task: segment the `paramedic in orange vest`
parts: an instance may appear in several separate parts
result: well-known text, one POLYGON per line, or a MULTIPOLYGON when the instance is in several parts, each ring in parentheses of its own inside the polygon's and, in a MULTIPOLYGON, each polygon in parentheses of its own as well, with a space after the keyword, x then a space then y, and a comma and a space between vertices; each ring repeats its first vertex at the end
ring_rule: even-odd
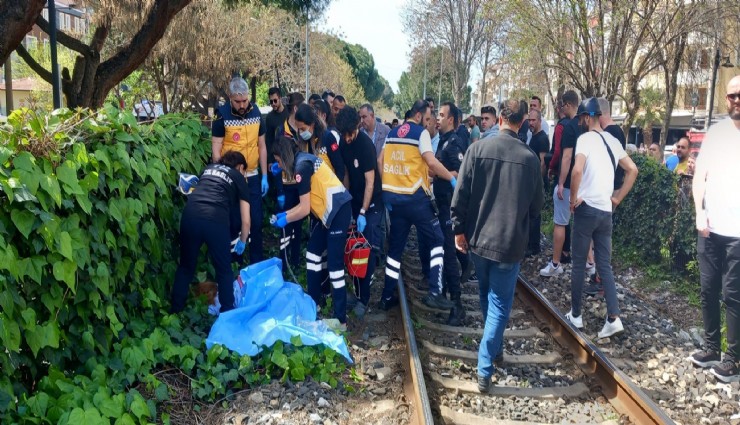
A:
MULTIPOLYGON (((251 223, 249 249, 250 265, 263 260, 262 227, 262 197, 266 195, 269 187, 267 180, 267 155, 264 135, 265 131, 259 108, 256 104, 249 101, 250 92, 246 80, 236 77, 229 82, 229 102, 218 109, 216 118, 212 125, 212 158, 214 163, 219 161, 224 153, 231 151, 236 151, 241 153, 247 161, 246 178, 250 194, 249 199, 251 223)), ((231 214, 231 239, 235 238, 241 225, 240 216, 231 214)))
POLYGON ((455 305, 445 298, 442 292, 443 244, 444 239, 435 207, 432 202, 429 178, 430 170, 437 179, 449 181, 454 189, 457 180, 435 157, 429 133, 423 125, 433 119, 431 110, 425 101, 417 100, 410 110, 411 117, 402 125, 391 130, 386 139, 382 154, 382 180, 383 200, 388 211, 390 221, 389 244, 385 275, 385 283, 380 304, 380 309, 387 310, 397 304, 398 300, 394 294, 399 277, 401 256, 406 244, 411 225, 416 227, 420 245, 430 247, 430 259, 429 294, 422 300, 427 306, 440 309, 450 309, 455 305))
POLYGON ((282 229, 289 223, 297 221, 310 214, 310 236, 307 248, 306 259, 308 293, 318 305, 323 304, 321 289, 322 281, 322 253, 327 250, 327 260, 334 307, 334 316, 342 324, 346 324, 346 295, 344 261, 344 252, 348 229, 351 222, 351 196, 329 166, 321 159, 314 155, 300 151, 293 139, 282 137, 276 141, 273 152, 279 167, 292 179, 296 181, 299 197, 299 204, 285 212, 277 213, 274 225, 282 229))

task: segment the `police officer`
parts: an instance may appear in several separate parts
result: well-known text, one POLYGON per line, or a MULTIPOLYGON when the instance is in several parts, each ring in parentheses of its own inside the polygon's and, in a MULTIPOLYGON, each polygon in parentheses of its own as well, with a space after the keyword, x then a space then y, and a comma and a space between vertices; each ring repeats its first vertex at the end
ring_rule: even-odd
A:
MULTIPOLYGON (((439 218, 444 237, 444 272, 445 288, 455 305, 451 311, 447 323, 454 326, 461 326, 466 314, 460 299, 461 292, 460 285, 460 269, 458 265, 458 256, 455 248, 450 211, 451 202, 454 189, 449 182, 435 177, 433 188, 435 199, 439 213, 439 218)), ((440 107, 437 119, 441 133, 437 152, 435 156, 446 169, 456 178, 458 173, 466 147, 455 131, 457 124, 458 109, 453 102, 444 102, 440 107)))
POLYGON ((351 221, 350 194, 325 162, 314 155, 300 151, 294 141, 283 136, 276 143, 274 153, 275 159, 288 176, 296 181, 299 195, 299 204, 285 212, 278 213, 274 225, 283 228, 289 223, 299 220, 311 214, 310 223, 310 237, 307 249, 306 260, 308 292, 317 304, 321 304, 322 264, 322 254, 326 249, 328 266, 334 306, 334 316, 342 324, 346 323, 346 294, 344 264, 344 251, 346 239, 346 233, 351 221))
POLYGON ((240 217, 241 233, 235 247, 235 252, 240 255, 244 252, 250 229, 250 192, 245 178, 248 168, 247 162, 241 153, 234 151, 228 151, 220 159, 219 164, 209 164, 200 177, 197 188, 189 195, 187 203, 182 215, 180 229, 180 258, 171 295, 171 313, 177 313, 184 309, 190 284, 195 274, 200 248, 206 242, 215 269, 221 312, 234 309, 233 284, 233 275, 231 267, 230 240, 230 210, 235 210, 240 217))
POLYGON ((340 152, 347 170, 345 184, 352 196, 352 213, 357 223, 357 229, 365 238, 372 248, 373 254, 369 260, 365 277, 359 279, 359 285, 355 286, 356 294, 359 299, 353 311, 358 318, 363 317, 369 304, 371 283, 382 240, 380 224, 385 211, 382 201, 381 180, 378 168, 375 146, 370 136, 359 130, 360 116, 354 108, 347 106, 340 111, 337 116, 337 129, 341 134, 340 152))
MULTIPOLYGON (((250 205, 251 222, 254 227, 250 230, 251 237, 249 245, 250 263, 255 263, 262 260, 263 255, 262 232, 261 228, 262 218, 262 197, 266 195, 269 188, 267 177, 267 154, 264 134, 265 130, 261 117, 259 107, 249 101, 250 92, 245 80, 238 77, 232 79, 229 85, 229 103, 218 109, 217 116, 212 125, 212 155, 214 162, 218 162, 225 153, 231 151, 241 152, 247 162, 246 176, 250 195, 249 201, 250 205), (261 178, 258 172, 258 164, 261 172, 261 178)), ((231 231, 233 236, 238 232, 240 216, 236 214, 231 216, 231 231)))
POLYGON ((454 305, 442 295, 441 279, 443 262, 443 235, 430 196, 429 170, 443 180, 450 181, 454 188, 457 179, 434 157, 429 132, 421 125, 432 119, 431 111, 426 102, 418 99, 412 106, 409 119, 402 125, 391 130, 384 145, 382 181, 383 200, 389 212, 390 222, 389 250, 386 263, 385 284, 380 305, 380 309, 387 310, 397 304, 398 300, 394 294, 399 276, 401 255, 406 244, 411 225, 415 225, 421 242, 430 247, 430 293, 423 300, 426 305, 433 308, 450 309, 454 305))

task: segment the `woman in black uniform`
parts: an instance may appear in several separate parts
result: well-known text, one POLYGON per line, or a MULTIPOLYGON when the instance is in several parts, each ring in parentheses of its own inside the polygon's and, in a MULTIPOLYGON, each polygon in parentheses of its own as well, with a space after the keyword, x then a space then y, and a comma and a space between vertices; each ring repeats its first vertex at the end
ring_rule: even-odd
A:
POLYGON ((285 212, 277 213, 275 226, 282 228, 311 214, 310 229, 310 237, 307 249, 307 276, 308 292, 317 304, 321 304, 322 264, 321 254, 326 250, 328 262, 329 278, 331 284, 334 309, 334 317, 342 323, 346 323, 346 294, 344 266, 344 250, 351 217, 350 194, 325 162, 314 155, 300 151, 293 140, 283 137, 277 141, 273 152, 276 160, 285 173, 297 182, 299 197, 299 204, 285 212))
POLYGON ((176 273, 171 296, 171 313, 178 313, 184 309, 190 284, 195 274, 200 249, 203 243, 207 245, 216 273, 221 313, 234 308, 233 283, 234 277, 231 267, 230 238, 230 210, 238 208, 241 216, 241 234, 234 251, 239 255, 244 252, 250 229, 249 192, 245 177, 247 163, 242 153, 231 151, 224 154, 218 163, 208 165, 200 177, 196 189, 189 195, 187 203, 182 215, 180 229, 180 260, 176 273))

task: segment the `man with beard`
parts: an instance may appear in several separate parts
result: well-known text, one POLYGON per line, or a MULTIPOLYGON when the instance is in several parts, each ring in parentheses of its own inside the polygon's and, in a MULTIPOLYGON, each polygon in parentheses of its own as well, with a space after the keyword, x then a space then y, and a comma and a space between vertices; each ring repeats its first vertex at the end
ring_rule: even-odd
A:
POLYGON ((712 126, 706 134, 695 166, 693 187, 698 235, 697 247, 701 287, 700 294, 706 344, 703 350, 690 356, 690 361, 703 368, 713 366, 711 372, 722 382, 740 382, 737 362, 740 358, 740 219, 740 192, 737 185, 740 180, 740 167, 736 166, 740 154, 740 76, 736 76, 728 82, 726 98, 729 117, 712 126), (720 362, 721 340, 721 330, 720 295, 723 299, 726 313, 727 349, 724 358, 720 362))
POLYGON ((680 138, 676 144, 676 154, 678 158, 678 163, 674 170, 675 173, 681 175, 686 173, 688 167, 689 151, 689 142, 688 138, 684 136, 680 138))
MULTIPOLYGON (((262 122, 259 106, 249 101, 250 94, 249 87, 244 79, 237 77, 231 80, 229 84, 229 102, 217 110, 217 115, 212 125, 212 156, 213 162, 218 162, 227 151, 236 151, 242 153, 247 162, 246 177, 249 190, 249 199, 251 222, 249 249, 250 264, 260 262, 263 258, 262 235, 262 198, 267 194, 269 187, 267 176, 267 152, 265 140, 265 127, 262 122)), ((241 217, 237 214, 232 214, 231 221, 232 240, 241 227, 241 217)))

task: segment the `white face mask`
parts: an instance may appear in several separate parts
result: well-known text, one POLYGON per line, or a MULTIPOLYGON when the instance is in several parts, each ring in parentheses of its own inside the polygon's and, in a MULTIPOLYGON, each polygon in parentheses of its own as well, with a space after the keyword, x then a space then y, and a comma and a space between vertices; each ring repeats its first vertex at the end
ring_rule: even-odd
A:
POLYGON ((310 131, 306 130, 300 132, 300 137, 305 141, 309 141, 311 138, 312 137, 312 133, 310 131))

